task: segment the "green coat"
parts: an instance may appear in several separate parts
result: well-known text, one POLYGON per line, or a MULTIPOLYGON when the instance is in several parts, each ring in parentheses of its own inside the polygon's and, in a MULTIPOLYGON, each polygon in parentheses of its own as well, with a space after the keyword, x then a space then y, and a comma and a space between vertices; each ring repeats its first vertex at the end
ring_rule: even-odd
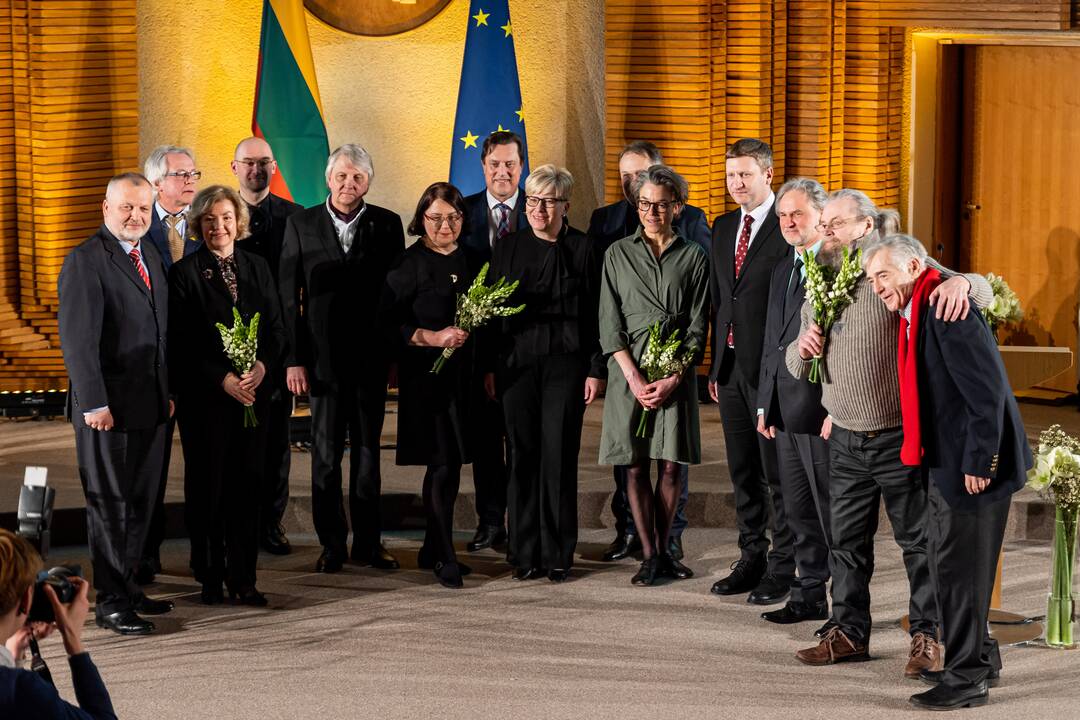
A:
POLYGON ((706 344, 708 295, 708 258, 700 246, 677 236, 657 260, 639 229, 636 233, 613 244, 606 252, 600 294, 599 320, 601 348, 608 357, 608 381, 604 410, 599 460, 600 464, 631 465, 650 458, 696 464, 701 460, 696 374, 689 370, 663 406, 653 411, 650 421, 651 438, 639 439, 634 437, 642 408, 633 395, 613 354, 627 348, 636 360, 644 354, 650 326, 659 320, 664 339, 677 327, 686 347, 696 346, 698 362, 706 344))

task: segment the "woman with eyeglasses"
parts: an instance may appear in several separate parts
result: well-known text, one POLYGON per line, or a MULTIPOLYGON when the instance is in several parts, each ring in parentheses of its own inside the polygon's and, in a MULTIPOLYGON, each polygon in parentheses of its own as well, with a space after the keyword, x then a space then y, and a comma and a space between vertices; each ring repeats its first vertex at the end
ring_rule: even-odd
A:
POLYGON ((454 326, 457 295, 467 291, 476 269, 458 242, 466 206, 461 193, 452 185, 440 182, 430 185, 421 196, 407 233, 420 239, 407 249, 387 276, 379 309, 383 332, 396 352, 399 390, 396 464, 426 466, 422 492, 427 520, 426 534, 418 556, 418 567, 432 570, 440 583, 447 588, 460 588, 470 569, 458 561, 453 543, 453 520, 462 464, 469 462, 467 423, 468 380, 474 358, 468 332, 454 326), (433 363, 445 348, 456 349, 439 374, 432 372, 433 363))
POLYGON ((613 244, 605 255, 599 312, 600 344, 608 359, 609 384, 605 401, 599 463, 626 466, 627 492, 644 559, 631 582, 638 586, 653 585, 661 575, 684 580, 694 573, 668 553, 670 532, 679 492, 679 464, 699 464, 701 455, 695 368, 706 343, 708 292, 708 259, 701 246, 679 235, 672 225, 687 201, 688 184, 678 173, 665 165, 654 165, 635 176, 630 186, 642 226, 634 234, 613 244), (658 322, 662 340, 678 329, 683 348, 695 348, 695 363, 681 373, 650 382, 638 369, 652 326, 658 322), (647 438, 635 437, 642 407, 651 410, 647 438), (654 493, 649 474, 652 461, 657 461, 659 476, 654 493))
POLYGON ((577 539, 577 467, 584 410, 603 390, 606 373, 598 342, 597 314, 601 256, 595 243, 566 220, 574 180, 568 170, 549 164, 536 168, 524 182, 527 226, 495 243, 489 276, 520 282, 509 304, 525 304, 525 311, 494 324, 484 331, 482 360, 487 371, 484 384, 491 398, 502 397, 511 460, 508 487, 508 561, 514 568, 513 579, 521 581, 546 576, 553 582, 565 582, 572 567, 577 539))

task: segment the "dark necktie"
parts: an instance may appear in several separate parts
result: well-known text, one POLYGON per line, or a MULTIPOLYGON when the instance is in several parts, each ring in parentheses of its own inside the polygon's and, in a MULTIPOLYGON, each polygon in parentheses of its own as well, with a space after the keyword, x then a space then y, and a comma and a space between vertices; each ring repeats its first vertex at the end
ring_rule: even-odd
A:
POLYGON ((497 218, 496 239, 499 240, 506 236, 510 231, 509 223, 510 211, 510 207, 502 203, 498 203, 495 207, 498 216, 497 218))
POLYGON ((803 283, 802 271, 803 264, 803 260, 802 256, 796 256, 794 267, 791 277, 790 276, 787 293, 784 297, 783 307, 786 314, 788 304, 793 300, 798 289, 803 283))
POLYGON ((137 248, 133 248, 128 254, 135 267, 136 270, 139 275, 148 289, 151 289, 151 284, 149 276, 146 270, 140 261, 140 252, 137 248))
MULTIPOLYGON (((735 253, 734 262, 735 277, 738 278, 743 267, 748 251, 753 220, 752 216, 748 214, 744 216, 743 226, 738 241, 735 253)), ((733 326, 733 322, 729 327, 727 338, 727 343, 728 347, 734 347, 733 326)))

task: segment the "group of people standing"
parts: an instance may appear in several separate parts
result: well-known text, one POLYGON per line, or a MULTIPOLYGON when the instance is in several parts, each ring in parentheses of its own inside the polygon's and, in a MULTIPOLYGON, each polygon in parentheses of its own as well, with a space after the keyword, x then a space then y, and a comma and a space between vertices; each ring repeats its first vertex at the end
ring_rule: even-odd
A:
POLYGON ((404 234, 397 214, 364 201, 375 174, 369 153, 350 143, 335 150, 326 162, 327 200, 305 210, 271 194, 273 150, 258 137, 239 143, 233 163, 241 191, 215 185, 195 194, 199 174, 189 149, 165 146, 152 152, 145 171, 114 177, 105 193, 103 228, 69 255, 60 277, 60 328, 88 514, 99 624, 125 634, 154 630, 140 615, 169 611, 171 604, 146 598, 139 586, 157 568, 150 518, 158 516, 175 409, 185 456, 185 494, 192 569, 207 604, 224 600, 266 605, 255 585, 256 551, 289 552, 281 525, 288 480, 288 419, 293 395, 307 395, 311 410, 312 512, 321 546, 316 571, 334 573, 347 561, 389 570, 400 564, 381 542, 379 454, 388 383, 399 387, 397 464, 422 466, 427 530, 417 561, 447 587, 461 587, 470 568, 458 558, 451 531, 462 466, 472 463, 479 525, 467 551, 505 545, 514 580, 568 579, 577 543, 577 467, 585 406, 605 395, 599 463, 613 465, 616 536, 603 559, 642 554, 634 586, 694 575, 682 562, 688 466, 701 460, 696 369, 712 336, 707 392, 719 405, 736 505, 740 556, 711 592, 783 607, 762 614, 771 623, 826 621, 797 659, 812 665, 867 658, 871 624, 869 591, 879 500, 883 497, 910 582, 911 653, 904 673, 964 688, 934 705, 979 702, 1001 664, 985 628, 986 605, 1009 500, 1030 460, 1001 365, 977 311, 992 300, 985 278, 946 271, 898 234, 898 217, 851 188, 828 194, 814 179, 792 178, 774 194, 772 151, 762 140, 740 139, 725 155, 727 187, 738 208, 709 223, 688 201, 689 185, 650 142, 630 143, 618 157, 624 199, 594 211, 587 233, 568 222, 574 179, 566 169, 543 164, 521 181, 525 145, 515 133, 500 131, 487 136, 480 153, 486 188, 468 197, 446 182, 425 189, 404 234), (845 247, 885 266, 860 278, 841 320, 823 335, 804 299, 807 258, 833 264, 845 247), (905 318, 905 330, 963 327, 979 362, 954 349, 956 333, 941 331, 942 367, 965 377, 933 384, 913 369, 906 386, 896 360, 905 343, 899 328, 915 286, 918 311, 949 325, 905 318), (487 263, 488 278, 519 282, 509 303, 525 310, 469 333, 454 324, 457 300, 487 263), (640 361, 652 328, 666 338, 677 330, 694 359, 686 370, 659 379, 643 376, 640 361), (231 326, 234 307, 246 321, 259 312, 258 352, 251 370, 237 371, 225 354, 215 323, 231 326), (968 445, 932 441, 941 424, 926 416, 941 400, 919 400, 927 388, 959 388, 954 427, 968 427, 968 445), (971 512, 991 542, 981 543, 977 577, 956 568, 956 544, 971 533, 971 512), (809 366, 827 348, 828 382, 809 383, 809 366), (961 614, 950 604, 962 575, 970 601, 961 614), (349 443, 348 522, 342 492, 343 456, 349 443), (987 377, 976 409, 972 367, 987 377), (635 431, 643 408, 651 414, 645 438, 635 431), (243 427, 244 407, 254 407, 258 427, 243 427), (942 662, 940 637, 957 638, 942 662), (915 282, 925 271, 941 275, 932 284, 915 282), (998 503, 988 520, 983 501, 998 503))

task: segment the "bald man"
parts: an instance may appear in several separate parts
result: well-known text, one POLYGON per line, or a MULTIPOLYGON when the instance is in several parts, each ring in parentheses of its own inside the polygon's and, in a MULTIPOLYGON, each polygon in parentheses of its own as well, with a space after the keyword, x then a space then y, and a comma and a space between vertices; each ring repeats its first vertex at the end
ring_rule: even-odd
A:
MULTIPOLYGON (((239 182, 239 192, 249 210, 249 236, 237 242, 244 249, 259 255, 267 261, 276 280, 287 218, 303 207, 270 192, 270 182, 278 168, 271 147, 263 138, 248 137, 237 145, 231 167, 239 182)), ((291 548, 281 522, 288 501, 290 462, 289 422, 292 410, 292 395, 286 390, 284 368, 270 368, 268 379, 273 382, 273 393, 270 402, 263 484, 260 490, 260 538, 263 549, 277 555, 289 554, 291 548)))

